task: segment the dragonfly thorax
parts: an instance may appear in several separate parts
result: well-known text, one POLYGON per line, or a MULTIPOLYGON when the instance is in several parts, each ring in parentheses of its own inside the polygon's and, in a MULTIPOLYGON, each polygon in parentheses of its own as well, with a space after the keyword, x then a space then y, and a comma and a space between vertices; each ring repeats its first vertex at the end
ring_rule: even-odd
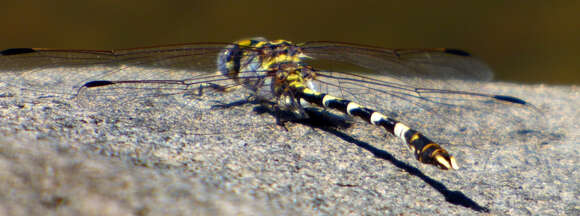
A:
POLYGON ((281 96, 285 92, 289 82, 304 82, 304 77, 312 77, 313 70, 301 61, 307 57, 303 52, 301 48, 286 40, 280 40, 268 41, 263 38, 255 38, 253 39, 243 40, 237 41, 223 49, 220 53, 217 59, 217 63, 218 71, 224 75, 232 79, 239 84, 256 92, 260 91, 265 86, 270 86, 270 93, 277 97, 281 96))

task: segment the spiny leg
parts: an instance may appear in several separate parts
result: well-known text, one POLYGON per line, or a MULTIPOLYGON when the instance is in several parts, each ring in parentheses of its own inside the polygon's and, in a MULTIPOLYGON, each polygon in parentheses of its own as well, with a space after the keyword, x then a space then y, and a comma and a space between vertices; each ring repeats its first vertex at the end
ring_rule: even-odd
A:
POLYGON ((322 107, 338 110, 351 116, 357 116, 374 125, 381 126, 394 135, 401 138, 409 147, 415 155, 416 159, 423 163, 435 165, 442 169, 458 169, 457 163, 454 157, 449 154, 446 150, 423 135, 415 130, 411 129, 406 125, 369 108, 364 107, 354 102, 311 90, 300 83, 296 83, 291 86, 295 91, 297 97, 322 107))

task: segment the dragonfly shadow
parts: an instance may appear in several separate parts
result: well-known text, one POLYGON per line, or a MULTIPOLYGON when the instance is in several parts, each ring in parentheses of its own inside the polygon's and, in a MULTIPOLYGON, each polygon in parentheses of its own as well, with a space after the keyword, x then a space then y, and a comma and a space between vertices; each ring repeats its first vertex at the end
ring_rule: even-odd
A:
POLYGON ((226 103, 222 103, 212 106, 213 109, 226 109, 234 107, 243 106, 248 104, 255 105, 253 112, 259 115, 266 113, 276 118, 282 127, 287 122, 296 123, 318 128, 328 128, 345 129, 352 126, 352 121, 350 118, 343 115, 339 115, 325 111, 319 108, 309 107, 304 107, 303 109, 305 116, 299 118, 300 114, 286 110, 277 110, 272 107, 276 105, 272 102, 267 102, 250 99, 244 99, 226 103))
POLYGON ((426 175, 417 168, 395 158, 393 155, 386 151, 377 148, 365 142, 356 139, 344 133, 334 129, 322 128, 321 129, 334 135, 344 140, 344 141, 352 143, 372 153, 377 157, 388 161, 397 167, 404 170, 406 172, 419 178, 443 195, 446 201, 452 204, 461 206, 472 209, 479 212, 489 212, 489 209, 480 205, 460 191, 454 191, 450 190, 442 183, 426 175))
POLYGON ((378 158, 388 161, 395 166, 405 171, 410 174, 419 178, 443 195, 448 203, 465 207, 478 212, 489 212, 489 209, 480 205, 460 191, 454 191, 450 190, 442 183, 426 175, 417 168, 397 159, 390 153, 375 147, 365 142, 356 139, 340 130, 352 126, 351 120, 343 116, 332 113, 316 108, 303 108, 309 118, 296 118, 296 114, 289 111, 274 110, 270 105, 250 100, 240 100, 234 102, 214 106, 214 108, 219 108, 223 109, 250 104, 258 105, 252 110, 258 114, 267 113, 285 122, 289 122, 301 124, 311 127, 320 129, 333 135, 347 142, 352 143, 370 152, 378 158))
MULTIPOLYGON (((353 123, 341 116, 318 109, 313 109, 305 108, 304 111, 308 114, 309 118, 307 119, 291 119, 288 121, 309 126, 314 128, 318 128, 335 136, 347 142, 352 143, 372 153, 378 158, 389 161, 390 163, 412 175, 416 176, 422 180, 443 195, 448 203, 465 207, 478 212, 489 212, 489 209, 480 205, 460 191, 454 191, 450 190, 442 183, 426 175, 417 168, 395 158, 391 153, 377 148, 365 142, 358 140, 347 134, 340 131, 340 128, 348 128, 353 123)), ((264 106, 258 106, 253 110, 257 112, 266 112, 278 118, 280 117, 280 113, 272 110, 264 106)), ((282 113, 282 114, 292 116, 286 113, 282 113)))

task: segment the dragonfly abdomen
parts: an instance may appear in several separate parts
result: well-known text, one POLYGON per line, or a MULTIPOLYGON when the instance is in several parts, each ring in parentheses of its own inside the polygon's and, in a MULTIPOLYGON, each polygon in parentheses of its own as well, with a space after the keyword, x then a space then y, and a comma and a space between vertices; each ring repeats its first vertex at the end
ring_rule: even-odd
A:
POLYGON ((381 126, 390 133, 402 139, 409 147, 414 154, 417 160, 423 163, 435 165, 443 169, 457 169, 458 165, 454 157, 449 154, 446 150, 420 133, 410 128, 404 124, 377 111, 360 105, 354 102, 315 91, 298 82, 291 85, 294 90, 296 97, 325 108, 334 109, 352 116, 359 117, 368 122, 374 125, 381 126))

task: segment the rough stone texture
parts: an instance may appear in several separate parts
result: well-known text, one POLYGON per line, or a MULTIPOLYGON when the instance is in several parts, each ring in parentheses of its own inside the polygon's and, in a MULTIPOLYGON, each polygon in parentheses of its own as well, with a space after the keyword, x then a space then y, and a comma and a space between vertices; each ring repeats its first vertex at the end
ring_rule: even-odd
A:
POLYGON ((579 153, 580 91, 577 86, 520 85, 504 83, 490 83, 479 88, 483 91, 523 97, 539 109, 533 113, 497 113, 506 117, 522 115, 525 123, 496 123, 490 115, 494 112, 472 113, 447 117, 448 123, 479 122, 477 130, 455 131, 451 130, 429 131, 428 128, 440 128, 440 122, 424 122, 421 127, 430 138, 449 140, 441 144, 458 158, 461 168, 456 171, 445 171, 417 162, 400 140, 357 119, 349 128, 326 127, 306 122, 288 122, 285 129, 277 125, 275 116, 260 104, 243 102, 246 94, 243 90, 222 95, 214 92, 200 98, 177 96, 114 101, 103 104, 79 101, 68 97, 24 97, 5 82, 1 87, 0 110, 0 215, 38 215, 47 213, 65 215, 307 215, 315 214, 366 215, 467 215, 486 211, 495 215, 580 215, 580 192, 579 153))

